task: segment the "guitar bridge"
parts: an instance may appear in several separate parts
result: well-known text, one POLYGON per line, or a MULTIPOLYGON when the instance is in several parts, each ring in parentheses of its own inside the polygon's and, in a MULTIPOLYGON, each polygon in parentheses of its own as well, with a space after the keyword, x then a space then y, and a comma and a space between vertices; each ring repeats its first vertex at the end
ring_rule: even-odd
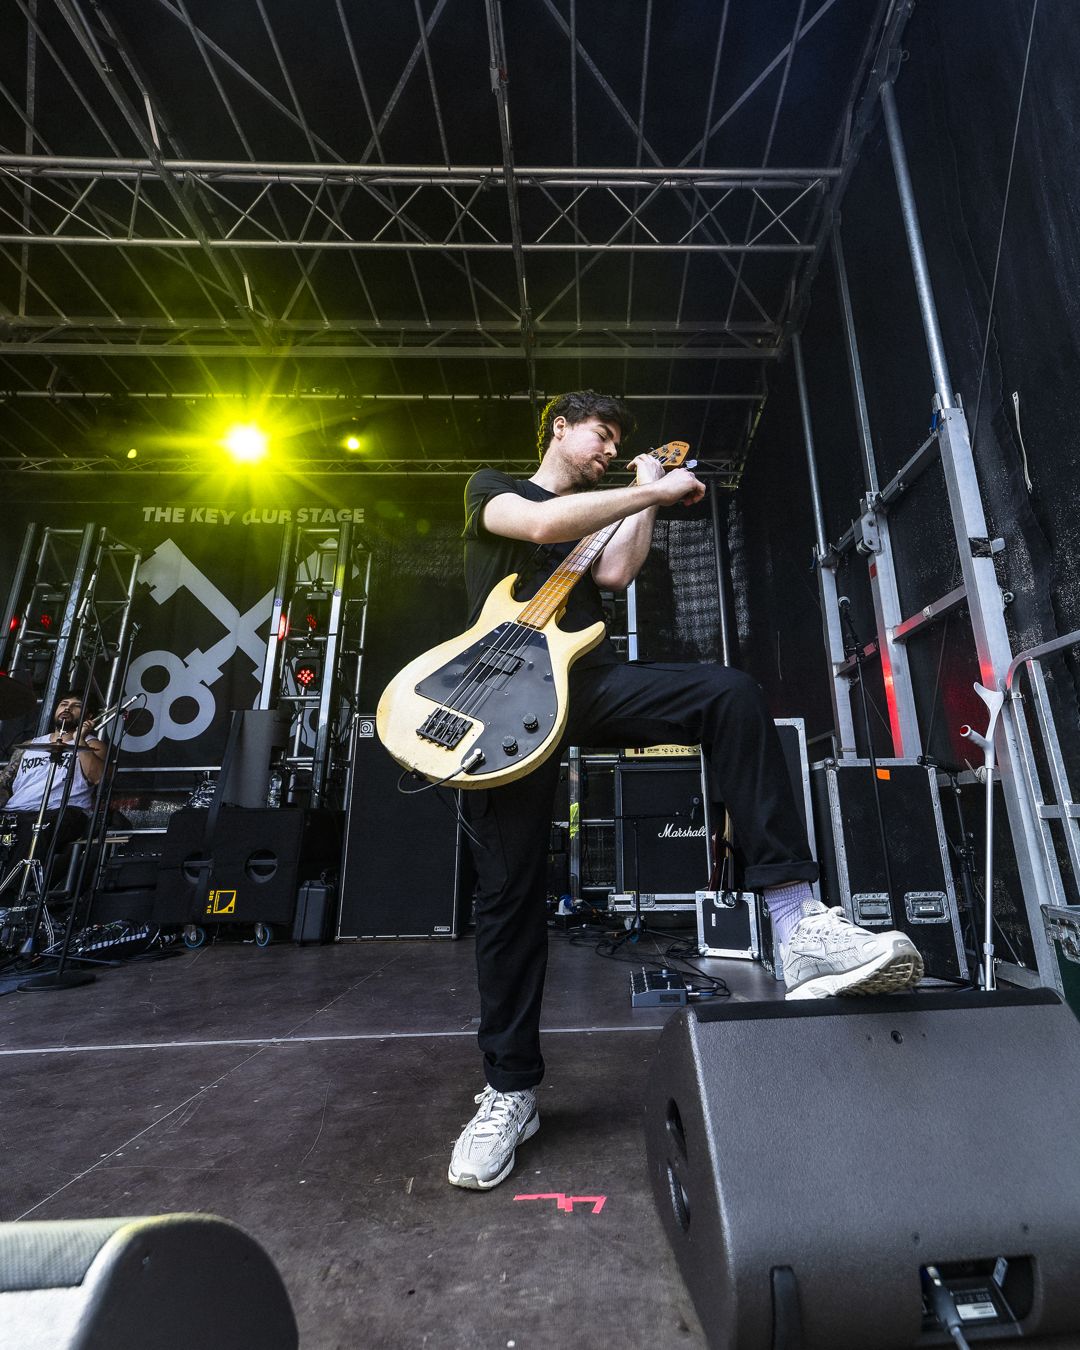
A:
POLYGON ((439 708, 430 714, 416 730, 419 737, 451 750, 459 743, 474 724, 468 719, 443 708, 439 708))

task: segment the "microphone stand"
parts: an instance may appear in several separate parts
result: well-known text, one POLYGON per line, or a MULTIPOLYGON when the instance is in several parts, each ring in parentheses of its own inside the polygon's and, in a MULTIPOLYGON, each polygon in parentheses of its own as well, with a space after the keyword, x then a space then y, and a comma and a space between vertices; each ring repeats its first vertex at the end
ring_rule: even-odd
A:
POLYGON ((891 871, 891 864, 880 795, 877 764, 874 748, 864 677, 865 654, 854 628, 850 613, 850 599, 841 596, 838 601, 842 627, 845 628, 857 669, 862 715, 873 789, 873 794, 881 848, 886 889, 891 911, 893 904, 894 889, 891 871))
POLYGON ((30 907, 25 903, 29 884, 33 878, 34 892, 34 920, 30 930, 30 944, 43 919, 45 911, 43 898, 47 891, 42 863, 37 853, 52 786, 60 759, 50 754, 50 761, 41 802, 31 830, 31 837, 26 857, 19 859, 9 873, 0 882, 0 896, 20 876, 20 881, 14 909, 24 910, 30 907))
MULTIPOLYGON (((66 767, 64 784, 42 870, 40 888, 28 937, 20 950, 21 957, 35 957, 38 948, 37 937, 44 910, 56 855, 61 826, 70 799, 78 757, 78 745, 81 727, 77 729, 70 760, 66 767)), ((90 699, 94 677, 94 670, 101 645, 100 632, 96 635, 94 649, 87 666, 87 676, 81 696, 81 708, 85 710, 90 699)), ((52 786, 56 763, 62 762, 63 750, 62 744, 46 785, 47 789, 39 813, 37 830, 43 820, 52 786)))
MULTIPOLYGON (((106 753, 101 775, 95 787, 88 836, 80 860, 77 878, 72 893, 69 913, 56 970, 35 975, 20 983, 18 989, 28 991, 43 991, 72 988, 92 982, 96 979, 95 973, 84 970, 72 970, 67 965, 76 917, 85 884, 88 863, 96 838, 104 823, 105 809, 103 805, 111 795, 111 775, 123 735, 122 729, 116 739, 106 741, 106 753)), ((138 625, 132 625, 127 636, 122 662, 121 677, 117 687, 122 691, 125 686, 138 625)), ((101 729, 122 710, 122 701, 110 716, 100 719, 97 729, 101 729)), ((83 964, 113 964, 86 957, 74 957, 83 964)))

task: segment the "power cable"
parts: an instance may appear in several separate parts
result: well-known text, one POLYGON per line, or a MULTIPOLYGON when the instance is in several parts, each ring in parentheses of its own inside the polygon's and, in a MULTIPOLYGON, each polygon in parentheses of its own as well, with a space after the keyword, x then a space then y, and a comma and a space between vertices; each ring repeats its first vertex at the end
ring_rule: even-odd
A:
POLYGON ((1007 211, 1011 187, 1018 134, 1026 87, 1035 21, 1040 0, 1033 0, 1032 9, 1014 127, 993 272, 986 327, 982 350, 974 415, 971 425, 971 447, 973 453, 978 432, 978 421, 989 342, 993 325, 996 291, 1007 211))

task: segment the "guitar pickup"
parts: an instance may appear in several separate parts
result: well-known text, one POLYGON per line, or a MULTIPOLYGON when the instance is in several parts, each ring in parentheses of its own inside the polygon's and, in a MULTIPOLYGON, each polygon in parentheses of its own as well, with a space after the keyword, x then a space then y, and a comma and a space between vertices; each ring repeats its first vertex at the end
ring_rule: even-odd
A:
POLYGON ((431 713, 417 730, 417 734, 422 738, 448 749, 454 748, 474 725, 469 719, 453 713, 446 709, 440 708, 431 713))
POLYGON ((508 653, 487 649, 483 655, 480 673, 480 678, 486 678, 490 675, 514 675, 523 664, 523 659, 508 653))

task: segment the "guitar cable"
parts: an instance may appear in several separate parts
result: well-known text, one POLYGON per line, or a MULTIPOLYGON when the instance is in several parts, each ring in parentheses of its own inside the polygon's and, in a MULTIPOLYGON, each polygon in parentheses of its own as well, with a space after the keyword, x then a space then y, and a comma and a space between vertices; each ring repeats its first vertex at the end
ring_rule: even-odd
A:
MULTIPOLYGON (((456 792, 452 804, 441 794, 436 794, 436 799, 454 813, 463 832, 477 846, 488 852, 488 847, 477 835, 463 815, 456 792)), ((419 776, 412 770, 404 770, 397 782, 397 790, 404 795, 418 795, 431 789, 441 787, 461 770, 456 768, 452 773, 442 780, 423 783, 419 788, 408 788, 404 786, 406 778, 419 776)))

